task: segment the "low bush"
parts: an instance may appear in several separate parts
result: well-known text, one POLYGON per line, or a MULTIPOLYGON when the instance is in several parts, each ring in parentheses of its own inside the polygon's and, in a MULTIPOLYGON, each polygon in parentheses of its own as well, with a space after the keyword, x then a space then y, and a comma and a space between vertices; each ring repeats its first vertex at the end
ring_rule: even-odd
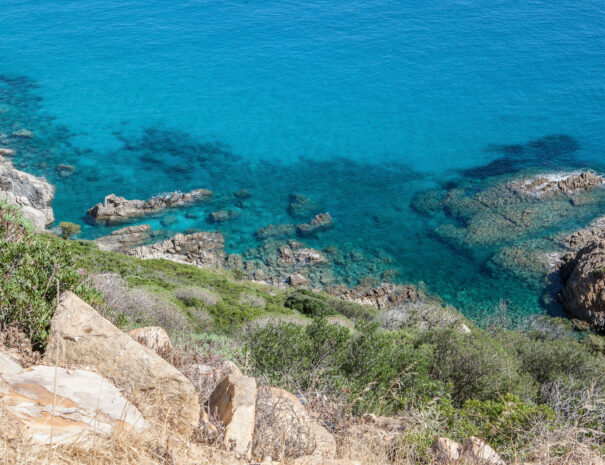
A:
POLYGON ((34 235, 30 228, 15 208, 0 203, 0 279, 3 283, 0 287, 0 325, 15 325, 28 336, 36 349, 43 349, 47 341, 49 324, 57 304, 58 293, 70 290, 89 302, 99 302, 99 295, 86 281, 86 276, 76 268, 72 254, 63 244, 53 241, 47 237, 34 235))
POLYGON ((452 398, 456 406, 462 406, 467 400, 475 398, 481 400, 494 400, 507 393, 514 393, 525 399, 534 399, 538 390, 537 384, 528 374, 523 372, 521 361, 507 347, 484 331, 476 330, 467 334, 454 330, 436 330, 426 333, 422 338, 422 342, 431 344, 434 348, 431 372, 432 377, 443 382, 451 385, 452 398))

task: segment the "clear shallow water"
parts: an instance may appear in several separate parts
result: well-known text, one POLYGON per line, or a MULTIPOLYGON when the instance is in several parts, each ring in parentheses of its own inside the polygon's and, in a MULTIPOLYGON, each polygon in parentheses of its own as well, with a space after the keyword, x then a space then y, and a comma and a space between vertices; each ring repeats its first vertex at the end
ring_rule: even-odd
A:
MULTIPOLYGON (((527 166, 600 166, 605 149, 605 11, 600 1, 425 2, 277 1, 239 2, 187 1, 2 1, 0 51, 2 131, 25 127, 35 132, 35 139, 9 141, 19 150, 15 164, 48 177, 58 188, 54 206, 57 219, 83 222, 84 211, 109 193, 145 198, 159 192, 207 187, 215 191, 217 199, 189 219, 180 211, 170 229, 200 228, 224 230, 230 251, 241 252, 258 245, 252 234, 266 224, 305 221, 288 217, 288 194, 299 191, 316 201, 318 211, 331 211, 337 226, 307 242, 317 247, 331 245, 361 258, 346 261, 336 270, 349 285, 364 276, 397 267, 400 281, 421 282, 469 315, 478 317, 493 310, 501 297, 510 300, 509 311, 526 314, 546 311, 540 299, 544 286, 497 273, 485 264, 491 250, 468 250, 443 241, 433 233, 443 218, 422 216, 409 207, 416 193, 462 175, 466 181, 482 176, 482 168, 503 155, 485 148, 490 144, 520 144, 554 133, 571 135, 580 145, 573 153, 542 152, 527 161, 527 166), (219 226, 206 222, 207 212, 222 208, 240 210, 239 218, 219 226), (54 168, 59 162, 77 166, 76 174, 60 179, 54 168), (231 194, 244 186, 253 195, 242 209, 231 194)), ((106 231, 84 224, 83 237, 94 237, 106 231)), ((559 227, 571 228, 589 220, 575 217, 559 227)))

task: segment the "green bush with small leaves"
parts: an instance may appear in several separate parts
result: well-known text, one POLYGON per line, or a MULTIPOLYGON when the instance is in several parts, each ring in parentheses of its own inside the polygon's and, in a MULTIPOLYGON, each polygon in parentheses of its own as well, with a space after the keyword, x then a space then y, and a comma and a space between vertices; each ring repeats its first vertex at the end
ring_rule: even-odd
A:
POLYGON ((2 327, 13 325, 27 334, 35 348, 41 349, 45 346, 48 336, 48 329, 57 304, 57 294, 69 290, 92 302, 98 301, 98 293, 85 283, 85 276, 76 269, 72 255, 64 245, 53 241, 47 237, 34 235, 28 225, 13 208, 0 204, 0 323, 2 327))

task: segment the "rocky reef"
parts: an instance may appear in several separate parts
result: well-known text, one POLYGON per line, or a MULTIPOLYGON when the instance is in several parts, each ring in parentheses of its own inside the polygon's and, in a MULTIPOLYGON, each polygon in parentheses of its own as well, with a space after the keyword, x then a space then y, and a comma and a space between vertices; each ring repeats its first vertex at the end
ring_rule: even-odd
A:
POLYGON ((0 156, 0 199, 12 204, 19 206, 22 210, 25 217, 29 219, 37 230, 41 231, 54 221, 54 216, 51 204, 54 197, 55 188, 44 179, 32 175, 15 169, 11 161, 0 156))
POLYGON ((177 208, 208 200, 212 197, 213 193, 206 189, 198 189, 187 193, 176 192, 155 196, 148 200, 129 200, 122 197, 111 194, 105 197, 104 203, 99 203, 89 209, 86 214, 96 223, 114 224, 126 221, 130 219, 152 214, 171 208, 177 208))

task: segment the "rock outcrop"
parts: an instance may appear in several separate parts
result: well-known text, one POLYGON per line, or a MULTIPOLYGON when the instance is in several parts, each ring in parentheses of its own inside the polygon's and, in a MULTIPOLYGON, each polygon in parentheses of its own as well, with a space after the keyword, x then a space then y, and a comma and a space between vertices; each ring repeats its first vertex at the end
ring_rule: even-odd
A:
POLYGON ((155 417, 164 418, 177 430, 186 436, 199 422, 200 409, 197 395, 190 381, 177 370, 153 351, 143 346, 122 332, 74 294, 67 292, 61 296, 59 304, 51 322, 51 338, 46 350, 44 359, 49 363, 64 367, 91 368, 124 391, 128 399, 135 404, 147 419, 155 417))
POLYGON ((129 200, 122 197, 111 194, 105 197, 104 203, 98 203, 87 211, 88 216, 98 223, 113 224, 123 222, 129 219, 151 214, 170 208, 178 208, 198 202, 209 200, 212 196, 212 192, 206 189, 199 189, 187 193, 173 192, 167 194, 159 195, 148 200, 129 200))
POLYGON ((339 286, 332 288, 330 292, 335 296, 341 299, 375 307, 379 309, 391 309, 397 306, 405 303, 417 301, 425 295, 413 285, 399 285, 388 283, 383 283, 376 287, 370 288, 363 286, 358 286, 354 288, 348 288, 344 286, 339 286))
POLYGON ((110 436, 116 426, 126 426, 138 432, 146 428, 147 424, 140 412, 122 396, 119 390, 98 374, 83 370, 69 370, 47 366, 37 366, 15 373, 2 373, 0 380, 0 403, 12 417, 20 423, 26 438, 35 442, 44 444, 71 443, 86 444, 90 442, 93 436, 110 436))
POLYGON ((605 241, 597 240, 588 244, 577 252, 570 252, 563 257, 563 262, 560 271, 564 285, 558 297, 565 310, 572 315, 590 323, 593 328, 600 331, 605 330, 605 241))
POLYGON ((597 175, 590 171, 572 173, 556 174, 539 176, 528 180, 514 182, 509 185, 516 194, 540 197, 544 197, 558 195, 568 195, 583 191, 590 190, 601 184, 605 183, 605 178, 597 175))
POLYGON ((139 258, 146 259, 161 258, 181 263, 190 264, 202 267, 215 267, 219 268, 224 266, 225 261, 224 236, 220 233, 200 232, 186 235, 182 234, 178 234, 171 238, 161 242, 145 246, 140 246, 128 252, 128 254, 139 258))
POLYGON ((55 220, 51 205, 55 192, 55 188, 44 179, 32 175, 15 169, 12 163, 8 160, 0 156, 0 200, 4 200, 9 203, 20 207, 23 212, 23 215, 31 221, 37 231, 42 231, 55 220))
POLYGON ((216 415, 225 427, 223 444, 227 450, 232 450, 249 459, 251 458, 255 421, 255 408, 257 396, 256 382, 254 378, 247 377, 237 372, 233 372, 224 377, 211 395, 208 404, 210 415, 216 415))
POLYGON ((142 225, 130 226, 113 231, 110 235, 100 237, 94 240, 94 241, 102 251, 119 252, 124 253, 135 247, 147 242, 151 237, 152 227, 147 224, 142 225))

